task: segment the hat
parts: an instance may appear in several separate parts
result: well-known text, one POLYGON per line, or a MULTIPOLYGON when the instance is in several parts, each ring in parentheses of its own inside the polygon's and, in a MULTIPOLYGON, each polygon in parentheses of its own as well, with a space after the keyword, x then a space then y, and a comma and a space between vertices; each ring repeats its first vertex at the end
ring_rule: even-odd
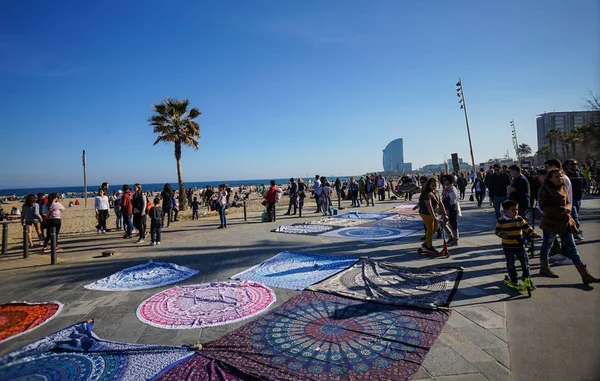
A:
POLYGON ((117 194, 122 194, 123 192, 120 188, 117 192, 117 194))

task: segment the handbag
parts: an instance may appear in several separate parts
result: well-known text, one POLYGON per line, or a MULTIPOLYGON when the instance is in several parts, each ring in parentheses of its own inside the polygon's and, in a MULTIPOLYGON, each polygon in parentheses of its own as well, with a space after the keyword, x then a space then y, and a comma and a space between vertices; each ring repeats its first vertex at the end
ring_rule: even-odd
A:
POLYGON ((469 198, 469 201, 472 201, 470 202, 474 201, 474 197, 472 193, 469 198))

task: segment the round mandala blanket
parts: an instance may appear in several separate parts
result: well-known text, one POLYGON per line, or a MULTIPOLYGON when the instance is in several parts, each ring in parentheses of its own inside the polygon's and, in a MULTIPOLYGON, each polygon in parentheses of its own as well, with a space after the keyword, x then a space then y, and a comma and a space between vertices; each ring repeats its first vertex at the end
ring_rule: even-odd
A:
POLYGON ((361 226, 357 227, 353 227, 345 228, 321 234, 321 236, 358 239, 369 242, 376 241, 386 241, 398 239, 414 233, 417 230, 407 230, 409 229, 402 230, 394 228, 382 227, 368 227, 361 226))
POLYGON ((28 332, 44 324, 56 316, 62 309, 62 304, 58 302, 39 303, 17 302, 0 305, 0 342, 13 338, 28 332))
POLYGON ((143 322, 156 327, 168 329, 192 329, 226 324, 249 318, 266 310, 276 299, 274 292, 270 289, 258 283, 250 282, 235 283, 229 282, 216 282, 210 283, 171 288, 156 294, 140 304, 137 310, 137 316, 143 322))

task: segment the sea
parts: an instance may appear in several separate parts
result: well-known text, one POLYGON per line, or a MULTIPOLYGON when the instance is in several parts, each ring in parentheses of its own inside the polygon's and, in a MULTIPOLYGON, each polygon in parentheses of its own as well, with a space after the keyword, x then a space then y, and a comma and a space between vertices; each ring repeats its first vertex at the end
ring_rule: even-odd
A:
MULTIPOLYGON (((83 197, 84 193, 84 186, 64 186, 62 187, 40 187, 26 188, 0 189, 0 197, 8 197, 12 196, 21 197, 30 194, 36 194, 40 192, 47 194, 54 192, 61 194, 65 194, 69 197, 83 197)), ((272 179, 256 179, 252 180, 229 180, 190 182, 184 183, 186 189, 193 188, 203 188, 208 185, 215 187, 223 183, 227 184, 232 188, 237 188, 241 186, 259 186, 263 184, 267 187, 272 179)), ((166 183, 149 183, 147 184, 141 184, 144 191, 161 191, 166 183)), ((88 195, 95 194, 100 187, 99 183, 98 185, 87 185, 88 195)), ((118 185, 109 183, 109 196, 114 190, 121 189, 123 184, 118 185)), ((278 185, 284 185, 289 183, 289 177, 282 179, 274 179, 278 185)), ((340 181, 348 181, 351 176, 340 176, 340 181)), ((339 176, 328 177, 328 181, 333 182, 339 176)), ((178 184, 176 183, 170 183, 173 189, 178 189, 178 184)), ((313 178, 308 178, 304 181, 313 180, 313 178)), ((134 184, 128 184, 132 189, 134 184)))

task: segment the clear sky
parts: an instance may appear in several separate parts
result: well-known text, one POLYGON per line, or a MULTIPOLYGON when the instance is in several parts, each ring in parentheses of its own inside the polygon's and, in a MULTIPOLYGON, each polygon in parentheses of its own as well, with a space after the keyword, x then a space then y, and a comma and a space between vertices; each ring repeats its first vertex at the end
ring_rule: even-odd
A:
POLYGON ((589 91, 600 92, 600 6, 598 0, 418 1, 319 1, 52 1, 4 1, 0 15, 0 140, 2 144, 0 188, 81 184, 81 150, 88 152, 88 180, 89 184, 176 181, 176 170, 172 145, 152 145, 156 137, 147 123, 152 105, 167 97, 187 98, 202 111, 199 151, 184 149, 182 163, 185 181, 294 177, 308 174, 347 175, 382 170, 382 151, 392 139, 404 138, 405 160, 415 166, 441 162, 453 152, 470 162, 465 124, 455 91, 458 76, 463 78, 476 162, 503 156, 512 146, 509 120, 515 119, 519 141, 536 148, 535 115, 545 111, 582 110, 589 91))

